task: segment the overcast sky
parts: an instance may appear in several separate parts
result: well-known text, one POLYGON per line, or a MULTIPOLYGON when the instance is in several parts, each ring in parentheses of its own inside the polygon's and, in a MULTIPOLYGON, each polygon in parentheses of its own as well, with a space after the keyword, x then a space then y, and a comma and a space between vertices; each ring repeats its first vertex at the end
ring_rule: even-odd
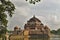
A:
POLYGON ((24 27, 24 25, 27 21, 28 20, 34 15, 40 20, 41 20, 44 25, 49 25, 47 26, 51 29, 55 29, 55 30, 59 28, 60 28, 60 0, 41 0, 41 2, 39 3, 34 4, 36 5, 30 4, 24 0, 12 0, 10 1, 14 4, 16 8, 14 13, 15 13, 12 18, 9 18, 8 28, 9 30, 13 30, 13 28, 17 25, 22 28, 24 27))

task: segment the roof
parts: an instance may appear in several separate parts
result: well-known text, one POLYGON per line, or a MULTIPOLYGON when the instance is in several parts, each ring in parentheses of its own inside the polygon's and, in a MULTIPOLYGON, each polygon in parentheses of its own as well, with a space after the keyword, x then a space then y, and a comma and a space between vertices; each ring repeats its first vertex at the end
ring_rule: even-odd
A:
POLYGON ((45 29, 49 29, 47 25, 45 25, 45 29))
POLYGON ((15 27, 14 28, 14 29, 18 29, 18 26, 17 26, 15 27))
POLYGON ((33 22, 31 21, 37 22, 35 21, 41 22, 39 19, 34 16, 27 22, 33 22))

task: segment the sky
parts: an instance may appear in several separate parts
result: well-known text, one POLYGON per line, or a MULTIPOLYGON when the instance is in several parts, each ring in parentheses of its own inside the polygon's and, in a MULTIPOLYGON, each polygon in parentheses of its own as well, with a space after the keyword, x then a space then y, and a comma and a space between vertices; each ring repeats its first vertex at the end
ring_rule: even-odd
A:
POLYGON ((15 26, 17 26, 23 29, 24 28, 24 24, 31 18, 32 18, 34 14, 40 21, 41 19, 41 22, 45 25, 46 25, 52 30, 58 30, 56 29, 60 28, 60 0, 41 0, 41 2, 37 3, 34 5, 29 3, 24 0, 10 0, 15 6, 16 8, 14 12, 15 13, 12 18, 8 18, 9 22, 8 23, 8 28, 9 30, 13 30, 15 26))

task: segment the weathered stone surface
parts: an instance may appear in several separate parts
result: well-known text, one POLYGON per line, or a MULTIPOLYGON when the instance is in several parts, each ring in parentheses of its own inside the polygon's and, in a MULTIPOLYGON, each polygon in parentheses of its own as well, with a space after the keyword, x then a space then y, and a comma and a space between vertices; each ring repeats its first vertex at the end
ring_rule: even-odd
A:
POLYGON ((29 20, 28 20, 24 27, 25 30, 29 30, 29 35, 32 36, 32 35, 37 36, 38 35, 39 36, 43 35, 49 37, 47 36, 51 36, 50 35, 50 30, 47 25, 44 26, 42 22, 37 18, 34 16, 29 20), (48 34, 49 34, 49 35, 48 35, 48 34))

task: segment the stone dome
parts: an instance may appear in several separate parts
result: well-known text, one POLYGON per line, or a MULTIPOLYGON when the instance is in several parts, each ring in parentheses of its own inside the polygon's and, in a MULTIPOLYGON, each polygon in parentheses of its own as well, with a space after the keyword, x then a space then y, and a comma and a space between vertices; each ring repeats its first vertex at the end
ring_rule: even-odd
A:
POLYGON ((37 22, 35 21, 41 22, 39 19, 34 16, 27 22, 34 22, 32 21, 37 22))
POLYGON ((13 28, 15 29, 19 29, 17 25, 16 27, 13 28))
POLYGON ((47 25, 45 25, 45 29, 49 29, 47 25))

